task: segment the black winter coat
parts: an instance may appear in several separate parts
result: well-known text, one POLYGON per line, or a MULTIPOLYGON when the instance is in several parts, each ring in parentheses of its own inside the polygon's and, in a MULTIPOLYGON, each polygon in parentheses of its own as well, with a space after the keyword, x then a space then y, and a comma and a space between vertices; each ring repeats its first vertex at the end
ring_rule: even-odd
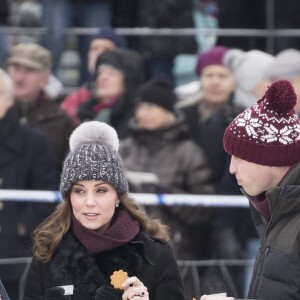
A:
POLYGON ((46 140, 46 136, 40 131, 21 124, 19 122, 13 115, 13 111, 9 111, 5 117, 0 120, 0 189, 7 189, 52 190, 58 190, 58 183, 52 158, 51 159, 49 146, 46 140))
MULTIPOLYGON (((74 285, 74 290, 73 299, 80 300, 95 300, 95 290, 101 286, 110 286, 110 276, 115 271, 121 269, 127 272, 129 276, 137 276, 144 284, 148 289, 150 300, 181 300, 185 299, 183 286, 180 274, 170 246, 166 242, 159 239, 151 238, 144 233, 139 233, 135 239, 128 244, 115 249, 92 256, 88 256, 84 248, 75 237, 72 232, 68 232, 65 236, 52 260, 46 264, 33 259, 25 284, 25 289, 24 300, 32 300, 49 299, 51 298, 42 298, 46 291, 52 287, 64 285, 74 285)), ((116 290, 116 297, 121 300, 121 293, 116 290)), ((51 299, 54 300, 57 298, 53 297, 51 299)))
POLYGON ((252 278, 249 291, 248 298, 254 299, 273 300, 300 300, 300 201, 300 163, 293 168, 287 174, 277 187, 267 193, 266 196, 270 204, 271 214, 271 219, 268 224, 258 213, 253 206, 251 198, 249 195, 251 210, 257 230, 259 234, 261 243, 261 247, 256 259, 252 278))
POLYGON ((233 176, 228 175, 230 156, 223 150, 223 136, 226 128, 230 123, 239 113, 243 111, 243 108, 234 104, 232 96, 218 111, 211 115, 207 120, 203 121, 199 111, 199 103, 198 103, 180 108, 185 115, 190 129, 190 133, 192 140, 203 148, 206 154, 213 171, 213 180, 216 185, 218 195, 219 194, 240 194, 237 184, 232 180, 233 176))
MULTIPOLYGON (((14 120, 10 110, 5 117, 0 120, 0 189, 49 190, 57 190, 58 186, 57 177, 50 155, 46 139, 40 132, 26 126, 20 125, 18 121, 14 120)), ((38 224, 50 213, 51 208, 46 204, 41 204, 10 202, 0 201, 0 258, 5 258, 29 256, 30 240, 32 230, 38 224), (18 227, 21 223, 24 227, 26 231, 22 234, 18 233, 18 227)), ((18 277, 17 272, 9 272, 14 274, 9 275, 1 266, 0 271, 2 275, 2 279, 6 279, 11 276, 18 277)), ((6 269, 12 269, 11 267, 6 269)))

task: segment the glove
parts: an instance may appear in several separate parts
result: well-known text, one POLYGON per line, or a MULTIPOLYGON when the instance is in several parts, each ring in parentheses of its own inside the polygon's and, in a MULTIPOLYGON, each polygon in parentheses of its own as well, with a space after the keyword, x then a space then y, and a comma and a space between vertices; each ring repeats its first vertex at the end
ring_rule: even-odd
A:
POLYGON ((64 295, 65 291, 62 287, 53 287, 48 289, 47 289, 44 296, 43 295, 43 300, 72 300, 72 297, 69 295, 64 295))
POLYGON ((91 98, 86 102, 80 105, 77 110, 77 117, 83 122, 89 120, 93 120, 95 116, 95 112, 93 111, 93 107, 99 103, 97 99, 91 98))
POLYGON ((121 300, 122 298, 123 291, 107 286, 102 286, 96 290, 96 293, 95 300, 121 300))

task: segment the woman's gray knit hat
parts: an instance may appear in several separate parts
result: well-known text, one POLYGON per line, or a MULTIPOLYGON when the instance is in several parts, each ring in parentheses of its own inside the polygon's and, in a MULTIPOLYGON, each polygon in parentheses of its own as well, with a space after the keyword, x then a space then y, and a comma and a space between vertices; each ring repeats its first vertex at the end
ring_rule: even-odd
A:
POLYGON ((71 187, 77 182, 83 180, 102 180, 113 186, 120 194, 124 194, 128 193, 128 184, 124 173, 122 160, 118 154, 119 140, 116 131, 110 126, 108 124, 96 121, 84 122, 76 128, 71 135, 69 143, 70 147, 70 151, 65 160, 61 177, 60 190, 62 196, 65 200, 69 198, 71 187))

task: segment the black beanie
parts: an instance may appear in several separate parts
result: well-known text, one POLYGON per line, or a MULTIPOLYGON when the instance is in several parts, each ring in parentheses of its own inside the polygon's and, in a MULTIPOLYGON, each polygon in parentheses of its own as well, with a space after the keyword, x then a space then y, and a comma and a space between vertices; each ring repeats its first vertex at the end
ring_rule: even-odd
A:
POLYGON ((144 63, 142 58, 140 54, 134 50, 122 48, 117 49, 104 51, 97 59, 95 67, 95 74, 97 77, 98 71, 99 66, 104 65, 108 65, 118 70, 124 74, 125 78, 126 89, 133 86, 138 85, 143 81, 144 77, 144 63))
POLYGON ((106 50, 108 51, 104 51, 98 58, 96 62, 95 69, 97 75, 98 71, 98 67, 101 65, 107 65, 111 66, 116 69, 122 72, 123 73, 125 73, 125 66, 123 57, 120 52, 121 51, 113 50, 106 50))
POLYGON ((143 102, 152 103, 163 108, 168 111, 174 113, 174 106, 177 100, 176 96, 173 91, 173 87, 171 83, 166 78, 162 77, 156 77, 158 78, 153 78, 141 85, 137 92, 136 98, 138 103, 143 102))

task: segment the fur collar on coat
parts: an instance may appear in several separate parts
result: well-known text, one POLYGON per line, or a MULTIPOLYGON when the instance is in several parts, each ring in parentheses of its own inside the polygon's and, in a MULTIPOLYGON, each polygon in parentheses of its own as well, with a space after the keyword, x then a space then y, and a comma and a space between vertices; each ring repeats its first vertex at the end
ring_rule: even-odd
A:
POLYGON ((51 266, 51 271, 54 284, 58 286, 72 284, 76 287, 80 287, 81 293, 86 293, 92 295, 94 295, 97 288, 103 285, 110 286, 110 275, 112 275, 114 271, 121 269, 128 272, 129 275, 138 273, 142 266, 144 259, 143 249, 141 247, 142 243, 129 243, 116 249, 101 253, 94 256, 89 256, 84 248, 75 237, 72 232, 68 232, 62 241, 53 259, 51 266))

